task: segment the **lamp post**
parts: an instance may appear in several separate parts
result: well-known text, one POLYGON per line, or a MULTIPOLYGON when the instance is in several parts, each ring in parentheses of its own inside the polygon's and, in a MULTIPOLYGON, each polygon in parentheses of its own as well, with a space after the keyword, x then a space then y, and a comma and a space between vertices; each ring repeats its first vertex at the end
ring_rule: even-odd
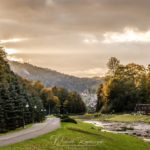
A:
POLYGON ((51 110, 50 101, 49 103, 49 113, 48 111, 49 115, 51 114, 51 110))
POLYGON ((29 104, 27 103, 25 107, 28 109, 29 108, 29 104))
POLYGON ((23 128, 25 128, 25 108, 29 108, 29 104, 28 103, 24 106, 26 107, 23 107, 23 128))
POLYGON ((37 108, 36 104, 33 108, 33 123, 34 123, 35 111, 37 108))
POLYGON ((35 104, 34 109, 37 109, 37 106, 35 104))
POLYGON ((41 109, 41 116, 40 121, 42 121, 44 116, 44 109, 41 109))

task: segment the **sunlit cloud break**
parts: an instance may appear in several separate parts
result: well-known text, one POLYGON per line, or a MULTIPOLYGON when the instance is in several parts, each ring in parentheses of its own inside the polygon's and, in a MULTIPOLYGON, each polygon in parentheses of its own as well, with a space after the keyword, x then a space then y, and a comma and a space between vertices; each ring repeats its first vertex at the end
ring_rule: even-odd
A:
POLYGON ((15 54, 19 52, 15 49, 9 48, 5 48, 5 52, 9 55, 15 54))
POLYGON ((17 58, 14 56, 7 56, 7 59, 10 61, 14 61, 23 63, 25 61, 21 58, 17 58))
POLYGON ((127 28, 125 28, 122 33, 118 32, 107 32, 102 36, 104 36, 104 40, 101 42, 109 44, 114 43, 119 43, 134 42, 141 42, 146 43, 150 42, 150 30, 149 30, 145 32, 141 32, 137 29, 127 28))
POLYGON ((88 34, 82 33, 80 34, 83 39, 82 38, 83 43, 88 44, 95 44, 99 43, 99 41, 95 35, 93 34, 88 34))
POLYGON ((18 38, 14 38, 12 39, 0 40, 0 44, 12 43, 21 42, 25 40, 28 40, 26 39, 18 38))
POLYGON ((89 44, 95 44, 99 42, 97 39, 89 39, 87 38, 83 40, 84 43, 89 44))

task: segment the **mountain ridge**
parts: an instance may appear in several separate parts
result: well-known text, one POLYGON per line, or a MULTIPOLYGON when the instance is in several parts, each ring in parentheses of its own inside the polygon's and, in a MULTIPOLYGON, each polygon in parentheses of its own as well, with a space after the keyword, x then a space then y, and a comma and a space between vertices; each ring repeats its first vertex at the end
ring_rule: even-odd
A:
POLYGON ((28 63, 22 63, 14 61, 9 61, 10 66, 13 72, 24 78, 28 79, 29 80, 36 80, 40 81, 47 87, 49 87, 56 86, 65 88, 71 91, 75 91, 81 93, 85 91, 86 90, 91 90, 95 92, 96 92, 97 88, 102 81, 102 79, 100 78, 90 78, 86 77, 82 78, 73 76, 58 72, 58 71, 47 68, 38 67, 28 63))

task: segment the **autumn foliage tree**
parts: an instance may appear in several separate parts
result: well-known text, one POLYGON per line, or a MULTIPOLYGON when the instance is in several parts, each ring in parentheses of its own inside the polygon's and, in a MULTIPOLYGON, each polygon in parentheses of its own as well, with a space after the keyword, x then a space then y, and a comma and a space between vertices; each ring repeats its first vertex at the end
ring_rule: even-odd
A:
POLYGON ((47 88, 42 85, 39 81, 38 81, 34 83, 34 86, 40 94, 40 96, 43 102, 44 107, 46 110, 48 115, 49 114, 76 114, 85 113, 86 111, 86 107, 80 95, 76 92, 71 92, 65 89, 65 88, 58 87, 54 86, 56 87, 47 88))
POLYGON ((149 77, 150 71, 149 69, 144 67, 144 66, 132 63, 125 65, 119 64, 119 60, 115 59, 117 58, 113 58, 109 60, 108 64, 114 67, 109 67, 109 72, 113 72, 113 74, 109 74, 109 76, 107 76, 106 80, 99 88, 97 94, 98 98, 96 111, 107 112, 122 112, 127 111, 129 112, 134 111, 135 105, 138 103, 150 103, 150 91, 149 93, 150 85, 150 81, 149 77), (116 64, 116 68, 115 65, 113 65, 116 64), (114 61, 111 60, 113 59, 114 61))

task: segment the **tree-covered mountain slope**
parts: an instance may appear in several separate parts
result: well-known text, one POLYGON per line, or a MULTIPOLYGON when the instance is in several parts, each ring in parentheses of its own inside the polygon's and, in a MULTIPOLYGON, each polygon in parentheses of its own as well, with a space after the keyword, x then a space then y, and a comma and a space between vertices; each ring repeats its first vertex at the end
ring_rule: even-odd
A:
POLYGON ((40 81, 47 87, 54 87, 52 86, 62 87, 67 89, 71 91, 75 91, 81 93, 88 89, 89 90, 91 90, 95 92, 97 90, 98 86, 102 81, 101 78, 80 78, 68 75, 61 73, 58 72, 50 69, 42 68, 35 66, 32 65, 27 63, 21 63, 12 61, 8 63, 10 64, 12 70, 17 74, 29 80, 36 80, 40 81))

